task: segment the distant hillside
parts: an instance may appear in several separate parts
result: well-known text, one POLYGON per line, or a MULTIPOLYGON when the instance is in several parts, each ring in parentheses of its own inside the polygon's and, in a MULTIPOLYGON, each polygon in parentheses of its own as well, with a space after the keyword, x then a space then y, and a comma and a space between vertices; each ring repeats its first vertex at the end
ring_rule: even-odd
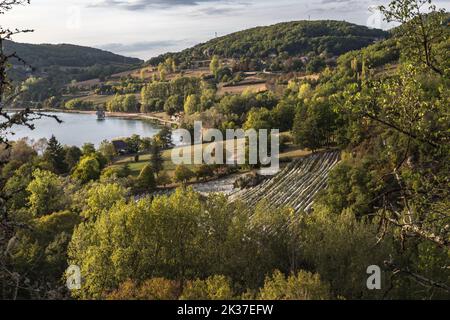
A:
POLYGON ((214 55, 218 55, 224 58, 276 59, 275 57, 319 56, 338 56, 349 51, 363 48, 378 40, 387 38, 389 33, 381 30, 369 28, 341 21, 327 21, 301 21, 282 23, 265 27, 257 27, 220 37, 175 54, 166 54, 150 60, 150 64, 155 65, 162 61, 169 56, 173 56, 181 63, 189 63, 195 60, 207 59, 214 55))
POLYGON ((7 52, 15 52, 28 63, 37 68, 42 67, 56 66, 75 67, 89 67, 96 64, 105 65, 109 65, 113 64, 120 65, 134 65, 143 62, 139 59, 126 57, 102 50, 93 48, 68 44, 29 44, 6 41, 5 48, 7 52))
POLYGON ((9 41, 5 41, 4 46, 7 53, 15 52, 31 66, 34 70, 31 72, 29 68, 23 66, 23 64, 16 60, 12 60, 13 66, 11 73, 16 80, 22 80, 31 74, 39 76, 45 75, 55 77, 57 71, 63 71, 67 74, 67 79, 73 78, 77 80, 84 80, 101 76, 106 76, 110 74, 130 69, 130 67, 141 64, 143 61, 139 59, 126 57, 102 50, 88 47, 65 44, 59 44, 55 45, 49 44, 28 44, 9 41))

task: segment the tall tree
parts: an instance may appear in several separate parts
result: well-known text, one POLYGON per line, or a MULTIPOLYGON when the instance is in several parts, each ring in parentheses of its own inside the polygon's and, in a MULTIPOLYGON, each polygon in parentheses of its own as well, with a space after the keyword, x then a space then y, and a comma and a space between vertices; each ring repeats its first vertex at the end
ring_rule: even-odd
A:
POLYGON ((164 160, 162 154, 162 149, 160 143, 154 139, 151 146, 150 153, 151 151, 151 156, 150 161, 153 171, 157 174, 163 170, 164 164, 164 160))
POLYGON ((214 74, 212 75, 217 76, 218 72, 220 68, 220 61, 218 56, 216 55, 214 55, 211 61, 210 66, 210 71, 214 74))
POLYGON ((97 180, 100 176, 101 172, 101 167, 99 162, 95 155, 87 155, 82 158, 78 164, 74 169, 72 175, 75 179, 80 181, 82 183, 87 183, 91 181, 97 180))
POLYGON ((62 174, 67 172, 67 165, 65 161, 66 154, 63 148, 56 138, 56 137, 52 135, 48 142, 47 147, 43 155, 44 162, 47 162, 52 170, 53 171, 58 174, 62 174))
POLYGON ((71 147, 66 147, 65 150, 65 161, 67 165, 69 170, 73 170, 71 169, 74 168, 79 161, 82 155, 82 152, 79 147, 73 146, 71 147))
POLYGON ((29 201, 30 209, 34 216, 40 216, 52 213, 63 209, 65 201, 64 190, 64 185, 62 179, 58 176, 51 172, 38 169, 33 172, 33 179, 28 186, 27 190, 30 194, 29 201))
POLYGON ((172 132, 170 128, 166 126, 164 126, 158 133, 154 138, 154 139, 158 141, 158 142, 162 147, 164 149, 170 148, 173 144, 172 143, 172 132))
POLYGON ((102 141, 99 147, 99 152, 107 159, 108 163, 111 163, 116 155, 116 151, 113 144, 110 142, 106 140, 102 141))
POLYGON ((96 151, 94 144, 90 143, 87 143, 83 144, 82 148, 81 148, 83 156, 86 156, 94 154, 96 151))
POLYGON ((150 191, 150 192, 154 190, 156 186, 155 173, 155 172, 151 165, 147 164, 141 171, 138 177, 138 181, 139 187, 146 191, 150 191))

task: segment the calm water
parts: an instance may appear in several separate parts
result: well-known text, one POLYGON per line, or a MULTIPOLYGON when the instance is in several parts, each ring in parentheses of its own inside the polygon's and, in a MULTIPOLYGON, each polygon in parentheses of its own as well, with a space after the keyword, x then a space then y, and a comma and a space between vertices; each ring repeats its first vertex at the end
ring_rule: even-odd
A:
POLYGON ((151 137, 158 133, 161 128, 156 124, 148 121, 120 118, 107 118, 103 121, 98 121, 96 115, 69 113, 48 113, 46 114, 56 115, 64 122, 60 124, 51 118, 45 118, 34 121, 36 129, 32 130, 26 127, 18 126, 14 127, 15 136, 8 136, 9 139, 16 140, 27 137, 33 140, 37 140, 41 138, 50 138, 53 134, 62 145, 70 145, 81 146, 87 142, 93 143, 97 146, 104 140, 111 140, 122 137, 129 137, 134 134, 138 134, 142 137, 151 137))

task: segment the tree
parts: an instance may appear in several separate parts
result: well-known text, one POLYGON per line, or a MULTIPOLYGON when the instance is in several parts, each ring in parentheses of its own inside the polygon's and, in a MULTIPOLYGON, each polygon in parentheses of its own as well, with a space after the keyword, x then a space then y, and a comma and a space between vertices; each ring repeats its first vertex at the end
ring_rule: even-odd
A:
POLYGON ((93 110, 96 108, 95 107, 94 103, 90 101, 86 101, 78 99, 73 99, 68 101, 64 104, 64 108, 70 110, 93 110))
POLYGON ((295 116, 293 117, 295 114, 296 102, 289 99, 290 100, 284 100, 279 103, 273 111, 272 117, 274 122, 275 127, 280 129, 280 131, 288 131, 292 129, 294 121, 295 116))
POLYGON ((107 159, 108 163, 111 163, 116 155, 117 155, 116 152, 114 145, 110 142, 106 140, 105 140, 101 142, 99 148, 99 152, 107 159))
POLYGON ((145 80, 146 78, 146 74, 147 70, 144 68, 140 70, 140 78, 141 80, 145 80))
POLYGON ((151 165, 147 164, 141 171, 138 177, 138 183, 140 187, 141 188, 147 191, 151 191, 155 190, 156 187, 155 174, 154 170, 151 165))
POLYGON ((140 286, 134 282, 129 280, 122 283, 118 289, 106 295, 106 299, 117 300, 175 300, 178 298, 179 284, 175 281, 162 278, 153 278, 143 282, 140 286))
POLYGON ((167 74, 167 70, 165 69, 163 65, 161 65, 158 67, 159 77, 160 81, 166 81, 167 74))
POLYGON ((162 171, 160 172, 159 172, 156 178, 156 182, 158 186, 162 186, 164 187, 169 184, 171 183, 171 179, 169 175, 168 175, 166 171, 162 171))
POLYGON ((230 279, 223 276, 212 276, 205 280, 199 280, 189 281, 185 286, 181 296, 180 295, 180 300, 233 300, 234 296, 230 279))
POLYGON ((61 284, 61 280, 67 267, 67 247, 74 228, 80 221, 79 214, 68 211, 60 211, 40 217, 33 218, 27 222, 30 228, 20 230, 16 235, 17 240, 14 245, 10 247, 10 257, 7 258, 10 265, 13 265, 18 274, 24 274, 25 282, 29 282, 33 283, 32 287, 24 286, 20 288, 20 297, 28 299, 60 299, 67 298, 67 293, 65 288, 61 284), (48 291, 42 290, 35 290, 36 286, 48 287, 52 289, 48 291), (30 264, 34 267, 30 269, 30 264))
POLYGON ((441 66, 447 59, 445 49, 441 44, 448 38, 448 16, 444 9, 438 10, 434 4, 429 0, 396 0, 389 3, 387 7, 383 5, 379 7, 388 22, 396 22, 401 24, 396 33, 402 43, 403 53, 414 63, 426 66, 441 76, 445 72, 441 66), (424 8, 427 4, 429 8, 424 8))
POLYGON ((173 145, 172 140, 172 131, 169 126, 164 126, 158 133, 154 138, 164 149, 170 148, 173 145))
POLYGON ((213 166, 207 165, 208 164, 204 164, 202 165, 196 169, 195 174, 197 180, 204 179, 214 176, 214 170, 213 166))
MULTIPOLYGON (((372 299, 381 298, 384 294, 384 290, 367 290, 366 284, 367 276, 366 271, 368 266, 373 265, 383 266, 385 260, 390 254, 394 260, 396 253, 392 246, 392 241, 377 241, 376 235, 378 227, 377 223, 372 223, 367 219, 358 219, 351 210, 346 209, 339 214, 333 214, 319 204, 315 209, 314 214, 309 216, 299 224, 300 234, 298 241, 302 244, 298 254, 305 260, 320 277, 321 281, 330 284, 330 290, 333 296, 337 297, 341 296, 347 299, 372 299)), ((382 288, 389 288, 391 284, 389 277, 382 277, 382 288)))
POLYGON ((178 165, 175 170, 174 177, 174 182, 177 182, 185 184, 195 176, 195 174, 185 165, 178 165))
MULTIPOLYGON (((179 188, 174 193, 164 196, 146 197, 136 201, 119 201, 104 211, 97 210, 96 221, 84 221, 75 229, 69 249, 69 263, 79 265, 84 278, 81 291, 72 292, 79 298, 101 298, 106 293, 116 289, 124 282, 130 280, 138 287, 147 280, 157 278, 171 279, 177 282, 179 288, 193 288, 185 292, 185 296, 200 298, 207 296, 216 299, 235 296, 231 288, 256 289, 264 280, 265 276, 277 268, 281 270, 286 270, 286 256, 290 251, 286 246, 286 235, 287 211, 273 210, 269 211, 260 205, 257 210, 235 203, 230 203, 224 195, 214 195, 204 198, 190 188, 179 188), (238 251, 240 259, 235 259, 238 251)), ((298 239, 293 239, 292 243, 298 244, 298 239)))
POLYGON ((185 114, 192 114, 198 111, 199 111, 200 100, 197 95, 193 94, 194 95, 189 95, 186 99, 185 103, 184 104, 184 110, 185 114))
POLYGON ((127 94, 129 95, 125 95, 125 96, 122 103, 122 111, 127 112, 137 112, 138 110, 138 101, 135 95, 133 94, 127 94))
POLYGON ((367 160, 362 161, 352 160, 344 160, 331 171, 328 178, 328 186, 321 196, 319 201, 325 205, 332 214, 339 214, 345 209, 351 209, 357 217, 361 217, 374 211, 372 200, 375 196, 375 191, 377 188, 376 181, 370 168, 371 166, 367 160))
POLYGON ((317 101, 306 104, 308 105, 302 104, 298 109, 294 121, 293 131, 295 142, 302 147, 315 151, 324 146, 329 146, 332 142, 337 120, 337 116, 331 108, 328 102, 317 101))
POLYGON ((156 139, 153 139, 153 141, 151 145, 150 154, 150 163, 153 170, 155 174, 157 174, 163 170, 164 166, 164 160, 162 154, 162 150, 160 145, 156 139))
POLYGON ((28 186, 26 190, 30 193, 29 200, 30 210, 35 217, 36 217, 52 213, 63 209, 65 204, 64 184, 61 178, 53 173, 48 171, 43 171, 37 168, 33 173, 33 179, 28 186))
POLYGON ((31 76, 22 83, 21 89, 23 93, 20 98, 24 101, 33 102, 42 102, 51 96, 53 92, 50 81, 44 78, 38 78, 31 76))
MULTIPOLYGON (((7 133, 14 133, 15 126, 24 126, 31 129, 35 128, 34 120, 44 117, 49 117, 54 118, 57 122, 61 122, 57 116, 51 116, 44 113, 32 111, 27 104, 23 105, 23 109, 16 112, 6 112, 5 109, 11 106, 15 99, 17 99, 23 92, 19 90, 15 90, 12 82, 9 77, 9 73, 13 60, 17 61, 27 67, 27 63, 16 53, 6 53, 4 45, 5 41, 12 40, 13 36, 22 33, 29 33, 33 30, 21 30, 17 28, 5 28, 1 25, 0 30, 0 136, 0 147, 10 147, 7 133)), ((15 218, 11 218, 4 204, 7 200, 3 191, 4 181, 1 177, 0 182, 0 251, 7 252, 7 248, 17 231, 23 229, 23 224, 19 223, 15 218)), ((26 281, 26 277, 18 273, 8 265, 8 259, 0 259, 0 278, 2 282, 2 296, 11 299, 18 299, 18 286, 28 289, 32 286, 26 281)), ((18 6, 29 4, 30 0, 0 0, 0 15, 6 14, 9 11, 18 6)), ((45 292, 49 289, 41 286, 42 291, 45 292)))
POLYGON ((53 135, 48 142, 47 147, 43 155, 43 160, 48 163, 50 167, 55 173, 59 174, 66 173, 68 168, 65 160, 65 153, 64 149, 53 135))
POLYGON ((306 68, 306 71, 309 73, 315 73, 319 72, 323 69, 325 68, 326 64, 323 58, 319 57, 314 57, 308 64, 306 68))
MULTIPOLYGON (((8 160, 11 161, 18 161, 19 163, 24 164, 28 162, 37 155, 36 151, 32 148, 29 145, 25 139, 21 139, 12 143, 10 148, 9 148, 3 151, 8 154, 8 160)), ((6 158, 4 161, 7 162, 6 158)))
POLYGON ((202 218, 201 204, 197 195, 191 191, 179 191, 168 197, 157 197, 152 200, 147 198, 140 201, 120 202, 115 205, 105 214, 99 215, 95 221, 82 223, 75 229, 69 249, 69 262, 78 265, 85 277, 80 291, 73 293, 79 296, 87 298, 100 298, 108 291, 114 289, 127 280, 131 280, 140 283, 157 276, 175 280, 181 283, 195 270, 195 266, 200 266, 205 256, 201 253, 202 247, 197 245, 202 237, 198 229, 201 224, 202 218), (108 264, 110 268, 103 268, 108 264))
POLYGON ((82 151, 82 155, 85 156, 91 155, 95 153, 96 151, 94 144, 90 143, 84 143, 81 149, 82 151))
POLYGON ((297 111, 294 121, 294 125, 293 129, 294 139, 296 144, 303 148, 308 148, 314 152, 322 146, 322 138, 319 133, 318 129, 318 125, 317 118, 313 117, 310 117, 304 109, 301 109, 297 111))
POLYGON ((98 159, 93 155, 87 155, 82 158, 74 169, 72 175, 73 178, 85 184, 91 181, 96 180, 100 177, 101 171, 100 165, 98 159))
POLYGON ((169 115, 173 115, 183 110, 183 98, 179 95, 174 94, 176 95, 171 95, 166 101, 164 105, 164 111, 169 115))
POLYGON ((299 86, 299 91, 298 95, 299 99, 307 99, 311 97, 312 93, 312 89, 310 84, 308 83, 304 83, 299 86))
POLYGON ((383 140, 388 149, 397 151, 386 154, 381 150, 377 152, 377 157, 385 157, 387 162, 385 172, 379 174, 385 176, 389 172, 391 179, 378 197, 385 200, 381 205, 385 208, 383 212, 379 213, 386 222, 394 225, 404 232, 411 236, 434 242, 436 245, 450 247, 449 232, 445 227, 449 218, 444 212, 448 211, 448 192, 444 192, 449 170, 447 166, 437 165, 444 157, 448 157, 448 144, 446 131, 450 122, 448 115, 444 110, 448 109, 447 96, 441 92, 431 93, 421 81, 424 74, 431 76, 429 72, 433 72, 438 83, 445 80, 430 69, 423 74, 414 66, 408 63, 400 69, 396 77, 384 81, 374 80, 368 81, 367 86, 357 95, 349 97, 344 109, 358 116, 359 123, 363 123, 368 119, 383 132, 383 140), (398 202, 403 204, 400 208, 393 204, 398 202), (423 199, 425 194, 430 195, 427 200, 423 199), (390 136, 397 139, 386 138, 390 136))
POLYGON ((78 147, 74 146, 70 147, 65 147, 65 163, 66 163, 69 170, 69 171, 73 169, 79 161, 82 155, 82 151, 78 147))
POLYGON ((218 56, 216 55, 214 55, 211 61, 210 65, 210 69, 211 73, 215 76, 217 76, 217 72, 219 71, 220 67, 220 61, 218 56))
POLYGON ((34 170, 34 166, 30 163, 26 163, 21 166, 17 169, 15 169, 11 177, 7 181, 4 186, 2 190, 7 200, 5 203, 5 207, 9 212, 13 212, 22 208, 26 207, 30 194, 27 188, 33 178, 32 174, 34 170))
POLYGON ((268 130, 273 129, 273 122, 272 114, 268 109, 264 108, 256 109, 258 108, 252 108, 247 115, 247 119, 244 125, 244 129, 246 130, 253 129, 257 130, 266 129, 268 130))
POLYGON ((328 284, 322 282, 319 275, 310 273, 305 271, 301 271, 296 274, 292 274, 287 278, 279 271, 275 271, 271 277, 267 277, 265 281, 264 286, 259 293, 259 298, 262 300, 327 300, 331 299, 330 288, 328 284))
POLYGON ((120 202, 124 202, 127 194, 127 190, 119 184, 115 183, 95 183, 88 188, 85 193, 80 194, 82 198, 81 205, 81 216, 87 219, 94 221, 100 216, 107 213, 113 206, 120 202))
POLYGON ((111 166, 103 170, 101 174, 101 180, 102 182, 119 179, 121 178, 125 178, 129 177, 132 173, 128 163, 124 165, 120 166, 111 166))
POLYGON ((141 137, 138 135, 137 134, 133 134, 133 135, 125 140, 125 143, 126 141, 128 147, 128 151, 133 154, 137 154, 140 150, 141 142, 141 137))

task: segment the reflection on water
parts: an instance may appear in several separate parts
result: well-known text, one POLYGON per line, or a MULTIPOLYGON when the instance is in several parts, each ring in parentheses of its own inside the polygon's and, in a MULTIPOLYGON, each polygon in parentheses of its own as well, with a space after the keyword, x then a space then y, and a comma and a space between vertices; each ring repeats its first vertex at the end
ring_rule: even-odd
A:
MULTIPOLYGON (((65 113, 46 113, 50 115, 57 115, 59 119, 64 122, 60 124, 51 118, 44 118, 34 121, 36 129, 31 131, 28 127, 18 126, 13 128, 14 136, 8 135, 8 139, 15 140, 27 137, 33 140, 44 138, 49 139, 53 134, 62 145, 70 145, 81 146, 85 143, 90 142, 97 146, 104 140, 110 140, 123 137, 129 137, 134 134, 140 135, 142 137, 151 137, 158 133, 160 126, 151 122, 140 120, 120 118, 107 118, 103 121, 98 121, 96 115, 87 114, 65 113)), ((180 139, 174 137, 174 142, 180 139)))

